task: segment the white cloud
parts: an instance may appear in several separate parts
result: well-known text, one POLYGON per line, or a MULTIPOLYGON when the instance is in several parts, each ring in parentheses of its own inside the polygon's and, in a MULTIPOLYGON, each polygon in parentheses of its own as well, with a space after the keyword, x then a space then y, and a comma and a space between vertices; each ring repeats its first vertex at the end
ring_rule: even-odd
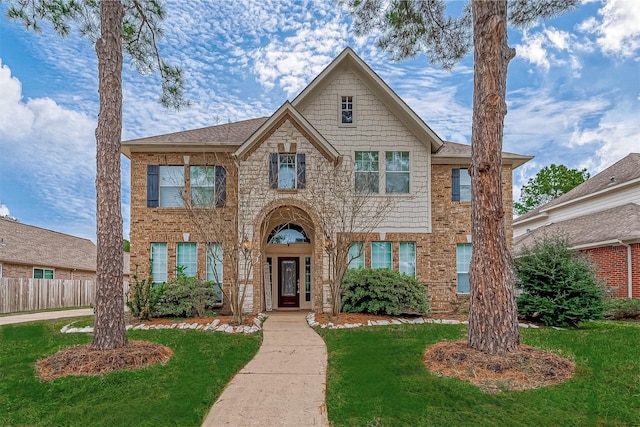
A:
POLYGON ((640 2, 636 0, 608 0, 598 12, 601 17, 600 21, 593 17, 588 18, 577 27, 578 30, 583 32, 597 35, 596 42, 605 54, 611 54, 629 58, 634 56, 640 47, 640 2))
POLYGON ((10 216, 10 212, 8 207, 6 205, 2 204, 0 204, 0 217, 6 217, 10 216))
POLYGON ((22 190, 36 194, 41 203, 39 208, 54 211, 65 216, 70 227, 79 227, 83 224, 90 224, 92 229, 95 222, 95 139, 94 134, 95 122, 82 113, 67 109, 48 98, 22 100, 22 88, 20 82, 12 76, 9 68, 0 64, 0 92, 4 94, 0 99, 0 147, 4 166, 20 184, 26 186, 22 190))
POLYGON ((542 33, 536 33, 532 36, 528 36, 526 32, 523 35, 524 44, 515 46, 517 56, 522 58, 539 67, 542 68, 546 71, 548 71, 550 67, 550 63, 547 51, 543 46, 547 40, 542 33))
POLYGON ((589 51, 589 46, 588 42, 578 42, 576 37, 568 32, 551 27, 543 26, 540 30, 530 31, 524 31, 522 34, 522 44, 515 45, 517 57, 521 58, 542 69, 547 72, 552 66, 559 67, 568 65, 574 72, 574 77, 579 77, 578 73, 582 66, 578 57, 574 52, 579 51, 589 51))

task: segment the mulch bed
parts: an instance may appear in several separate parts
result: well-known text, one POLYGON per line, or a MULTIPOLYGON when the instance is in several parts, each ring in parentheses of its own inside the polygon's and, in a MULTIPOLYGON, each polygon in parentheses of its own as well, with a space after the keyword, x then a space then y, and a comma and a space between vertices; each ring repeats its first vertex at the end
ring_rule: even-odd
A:
POLYGON ((43 381, 49 381, 69 375, 87 375, 98 376, 110 372, 125 369, 129 370, 138 369, 160 363, 166 363, 173 354, 173 350, 163 345, 146 341, 128 341, 125 347, 111 350, 94 350, 88 345, 82 345, 66 348, 46 358, 38 360, 36 364, 36 369, 39 379, 43 381))
POLYGON ((552 353, 521 344, 516 351, 504 355, 483 353, 468 347, 466 341, 442 342, 427 348, 424 354, 424 364, 434 374, 446 377, 458 378, 476 385, 485 393, 497 393, 501 391, 533 389, 560 383, 569 379, 574 376, 575 364, 571 361, 552 353))

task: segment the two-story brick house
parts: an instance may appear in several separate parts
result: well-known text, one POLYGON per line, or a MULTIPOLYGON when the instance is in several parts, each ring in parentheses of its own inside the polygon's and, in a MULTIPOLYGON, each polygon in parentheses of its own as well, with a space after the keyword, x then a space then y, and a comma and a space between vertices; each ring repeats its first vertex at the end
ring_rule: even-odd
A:
MULTIPOLYGON (((468 302, 468 267, 471 251, 469 145, 446 142, 433 132, 368 65, 348 47, 291 102, 285 102, 272 116, 122 142, 123 152, 131 161, 131 266, 139 272, 150 268, 155 281, 171 279, 177 266, 198 277, 210 278, 212 270, 221 271, 223 286, 239 267, 217 247, 218 243, 200 233, 203 224, 194 220, 193 207, 215 213, 207 224, 222 223, 231 237, 241 231, 244 248, 259 248, 255 267, 247 282, 246 311, 257 312, 272 304, 275 309, 291 308, 320 311, 331 309, 328 288, 331 261, 326 249, 340 238, 322 223, 349 200, 345 200, 327 212, 309 196, 320 188, 326 196, 337 198, 337 185, 347 184, 356 199, 366 196, 369 208, 361 210, 364 216, 388 200, 387 211, 370 226, 365 235, 353 235, 351 267, 390 268, 414 276, 426 285, 433 311, 450 311, 468 302), (333 170, 350 171, 343 183, 330 178, 333 170), (220 262, 208 262, 207 251, 213 247, 222 256, 220 262), (206 210, 198 197, 203 196, 209 206, 206 210)), ((512 171, 532 157, 503 152, 503 190, 505 206, 512 204, 512 171)), ((511 239, 512 221, 507 218, 508 235, 511 239)))

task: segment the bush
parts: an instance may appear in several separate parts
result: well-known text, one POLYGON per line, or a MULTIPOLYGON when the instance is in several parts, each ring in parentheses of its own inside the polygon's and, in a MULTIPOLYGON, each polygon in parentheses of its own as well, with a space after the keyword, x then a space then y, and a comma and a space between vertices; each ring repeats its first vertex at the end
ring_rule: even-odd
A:
POLYGON ((605 300, 605 313, 604 318, 614 320, 637 319, 640 319, 640 299, 631 299, 613 298, 605 300))
POLYGON ((189 277, 179 274, 176 278, 166 283, 164 293, 158 304, 158 315, 163 316, 188 317, 204 317, 207 315, 214 315, 213 308, 218 305, 218 294, 216 291, 214 282, 201 280, 195 277, 189 277))
POLYGON ((347 271, 343 279, 342 302, 342 310, 346 312, 397 315, 402 313, 425 314, 429 312, 429 306, 425 286, 414 278, 394 271, 379 269, 356 269, 347 271))
POLYGON ((519 314, 524 319, 538 321, 550 326, 577 326, 579 322, 588 320, 601 319, 604 311, 603 294, 603 285, 595 279, 594 269, 586 257, 570 249, 567 242, 561 239, 548 238, 538 242, 531 248, 527 248, 520 253, 514 261, 517 278, 516 285, 520 292, 516 300, 519 314))
POLYGON ((126 304, 129 308, 132 315, 136 318, 142 320, 146 320, 157 316, 157 306, 164 293, 164 284, 158 285, 154 285, 151 278, 139 280, 137 275, 132 275, 133 283, 130 285, 128 298, 126 304))

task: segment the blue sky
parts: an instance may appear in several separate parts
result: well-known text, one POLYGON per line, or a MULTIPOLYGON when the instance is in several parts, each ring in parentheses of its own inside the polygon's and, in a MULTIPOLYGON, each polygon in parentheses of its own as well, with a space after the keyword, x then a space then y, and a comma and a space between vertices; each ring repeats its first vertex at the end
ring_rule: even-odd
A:
MULTIPOLYGON (((429 65, 424 56, 394 64, 375 45, 373 37, 353 38, 349 16, 334 3, 323 0, 290 1, 260 0, 212 1, 166 1, 167 18, 160 51, 168 60, 181 66, 186 78, 187 96, 194 106, 179 112, 165 111, 158 103, 159 89, 157 76, 141 76, 128 64, 124 70, 124 140, 270 115, 287 99, 292 100, 344 47, 351 46, 443 139, 470 144, 471 131, 473 68, 471 55, 449 73, 429 65)), ((509 42, 518 52, 509 67, 504 150, 536 157, 514 172, 514 196, 518 199, 521 186, 543 166, 561 163, 573 168, 586 167, 592 175, 632 152, 640 151, 640 0, 584 0, 578 9, 553 20, 538 23, 525 31, 509 30, 509 42)), ((95 128, 98 110, 97 63, 93 47, 75 34, 62 40, 46 27, 40 35, 25 31, 18 23, 6 20, 4 2, 0 7, 0 139, 0 215, 10 215, 25 223, 95 240, 95 128)), ((123 156, 123 209, 125 237, 129 229, 129 163, 123 156)))

